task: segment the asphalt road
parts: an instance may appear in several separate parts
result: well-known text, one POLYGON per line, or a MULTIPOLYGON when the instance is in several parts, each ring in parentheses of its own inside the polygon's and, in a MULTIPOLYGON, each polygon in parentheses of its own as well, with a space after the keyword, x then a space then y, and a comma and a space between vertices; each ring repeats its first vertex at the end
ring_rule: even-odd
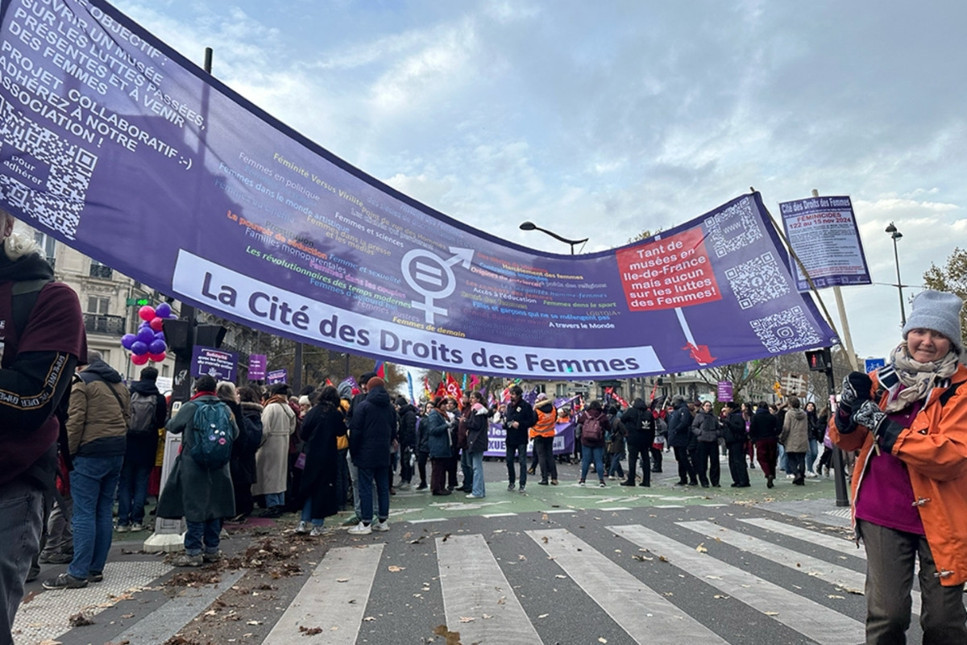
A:
MULTIPOLYGON (((356 538, 341 528, 320 539, 294 535, 295 515, 244 526, 223 542, 227 562, 197 570, 173 570, 162 556, 140 553, 140 540, 115 541, 104 582, 81 590, 44 591, 34 582, 17 618, 17 645, 53 640, 65 644, 98 643, 375 643, 615 644, 632 643, 857 643, 863 641, 863 552, 851 542, 844 509, 835 507, 832 480, 811 480, 802 488, 781 480, 769 491, 755 470, 750 489, 676 487, 667 471, 648 488, 576 486, 576 466, 563 466, 558 487, 527 485, 527 494, 507 491, 504 464, 487 462, 487 498, 471 501, 458 494, 442 498, 413 490, 392 497, 391 531, 356 538), (94 624, 71 627, 70 618, 82 612, 94 624)), ((58 573, 64 566, 50 565, 41 577, 58 573)), ((915 625, 910 632, 911 643, 921 638, 915 625)))

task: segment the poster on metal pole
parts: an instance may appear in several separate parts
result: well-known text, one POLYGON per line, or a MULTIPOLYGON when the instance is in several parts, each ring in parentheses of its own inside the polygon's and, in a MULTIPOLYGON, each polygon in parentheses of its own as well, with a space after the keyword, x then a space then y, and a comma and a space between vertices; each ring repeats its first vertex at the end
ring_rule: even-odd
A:
MULTIPOLYGON (((817 288, 839 286, 871 284, 871 279, 849 196, 818 196, 805 199, 780 203, 780 212, 785 233, 791 247, 800 260, 817 288)), ((790 256, 790 269, 794 276, 799 291, 807 292, 811 289, 796 260, 790 256)))

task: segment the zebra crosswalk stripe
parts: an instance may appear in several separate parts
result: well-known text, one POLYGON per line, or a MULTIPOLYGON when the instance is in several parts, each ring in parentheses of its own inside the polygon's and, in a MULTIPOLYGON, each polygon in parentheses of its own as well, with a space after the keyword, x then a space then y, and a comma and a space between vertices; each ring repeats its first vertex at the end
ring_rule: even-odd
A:
POLYGON ((699 642, 704 644, 727 643, 723 639, 681 610, 592 547, 564 529, 525 531, 612 619, 639 643, 647 642, 635 636, 646 637, 649 643, 679 643, 699 642))
POLYGON ((776 533, 791 537, 854 557, 866 559, 865 549, 858 548, 855 542, 818 532, 766 518, 744 518, 739 521, 776 533))
POLYGON ((825 645, 848 645, 863 641, 864 625, 860 622, 745 571, 698 551, 693 547, 679 542, 639 525, 607 527, 612 531, 630 542, 664 557, 673 565, 701 579, 707 584, 715 587, 805 636, 825 645))
POLYGON ((818 578, 843 589, 861 593, 866 579, 864 574, 755 537, 706 521, 677 522, 677 524, 703 535, 788 568, 818 578))
POLYGON ((509 645, 533 645, 542 642, 482 535, 476 534, 435 539, 447 627, 451 631, 459 631, 462 643, 499 643, 509 645))
POLYGON ((359 547, 339 547, 329 550, 263 642, 267 644, 293 642, 296 638, 301 645, 353 645, 356 641, 382 554, 384 544, 373 544, 359 547), (310 628, 320 627, 322 631, 315 635, 300 635, 299 626, 310 628))

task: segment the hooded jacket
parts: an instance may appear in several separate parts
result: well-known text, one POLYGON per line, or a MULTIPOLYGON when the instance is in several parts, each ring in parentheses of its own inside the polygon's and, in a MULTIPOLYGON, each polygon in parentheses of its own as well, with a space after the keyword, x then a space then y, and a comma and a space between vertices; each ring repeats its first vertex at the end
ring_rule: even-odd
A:
POLYGON ((94 361, 78 374, 79 379, 72 386, 67 425, 70 452, 72 456, 101 457, 124 456, 126 449, 127 430, 130 420, 130 393, 124 385, 120 374, 101 359, 94 361))
POLYGON ((674 410, 669 416, 667 422, 668 429, 667 434, 669 446, 681 448, 687 447, 691 438, 690 429, 692 421, 692 415, 685 400, 681 400, 676 405, 674 410))
POLYGON ((787 453, 807 453, 809 448, 808 439, 808 418, 806 412, 800 408, 790 408, 787 412, 784 419, 782 431, 779 440, 784 447, 787 453))
POLYGON ((353 464, 357 467, 370 468, 389 467, 391 444, 397 433, 397 413, 384 386, 377 386, 368 391, 364 399, 359 402, 353 411, 350 421, 350 452, 353 464))
POLYGON ((401 449, 406 448, 415 449, 417 440, 416 429, 417 414, 415 407, 408 403, 401 405, 398 411, 399 423, 399 441, 401 449))
POLYGON ((631 406, 621 414, 620 419, 627 432, 626 439, 628 445, 638 447, 650 447, 654 441, 656 424, 654 415, 642 398, 635 398, 631 406))

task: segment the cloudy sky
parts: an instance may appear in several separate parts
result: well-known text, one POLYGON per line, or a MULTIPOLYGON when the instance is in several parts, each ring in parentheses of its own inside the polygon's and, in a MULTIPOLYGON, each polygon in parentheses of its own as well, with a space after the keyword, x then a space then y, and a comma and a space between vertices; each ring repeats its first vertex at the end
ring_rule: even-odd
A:
MULTIPOLYGON (((539 233, 517 230, 528 219, 567 237, 591 237, 584 252, 624 245, 640 231, 666 229, 693 218, 755 187, 777 218, 779 202, 809 197, 811 190, 852 197, 874 285, 842 288, 855 349, 861 357, 884 356, 899 339, 900 318, 892 239, 883 229, 893 220, 904 236, 897 246, 906 299, 922 288, 922 274, 932 263, 943 264, 967 233, 967 38, 967 3, 955 0, 917 4, 899 0, 817 1, 740 1, 574 0, 493 2, 428 0, 268 0, 207 3, 185 0, 118 0, 114 5, 200 66, 205 46, 214 48, 214 75, 260 107, 350 163, 439 211, 509 240, 546 251, 567 253, 567 247, 539 233)), ((820 293, 841 331, 832 289, 820 293)))

